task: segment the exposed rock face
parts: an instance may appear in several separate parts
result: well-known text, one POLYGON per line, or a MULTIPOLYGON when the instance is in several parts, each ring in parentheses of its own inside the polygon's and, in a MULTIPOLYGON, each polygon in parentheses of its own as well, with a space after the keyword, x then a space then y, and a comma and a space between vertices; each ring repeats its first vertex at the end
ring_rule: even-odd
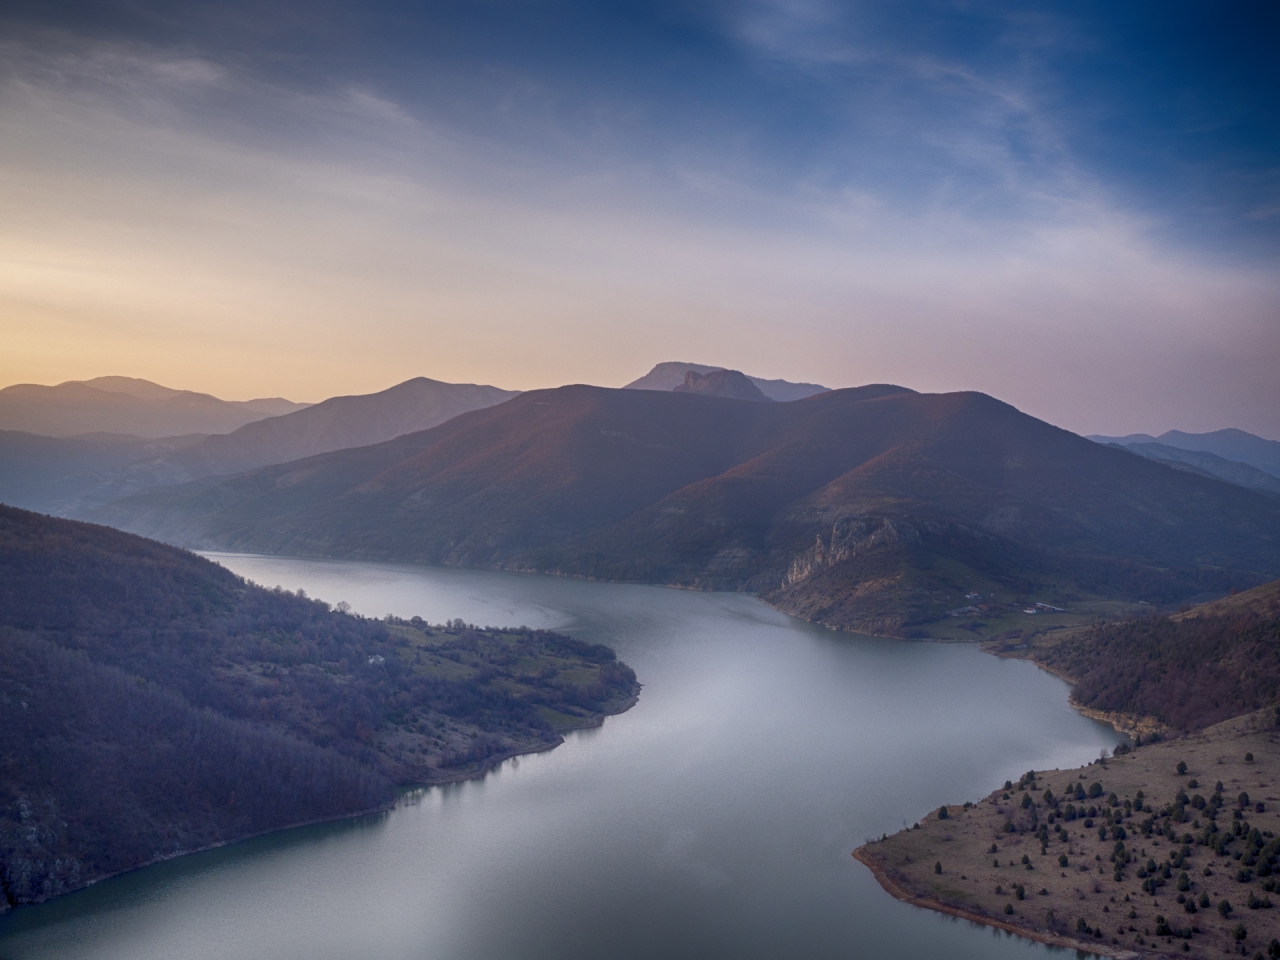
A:
POLYGON ((821 532, 817 535, 815 545, 793 560, 783 581, 783 587, 795 585, 827 567, 885 545, 919 544, 922 539, 920 526, 926 527, 930 533, 941 533, 941 524, 929 522, 918 524, 899 519, 860 517, 848 517, 837 520, 831 530, 829 539, 825 544, 821 532))
POLYGON ((968 582, 986 570, 1013 568, 1026 569, 1035 559, 1013 553, 1017 546, 957 522, 918 518, 853 515, 838 518, 815 537, 814 545, 793 558, 778 587, 762 597, 782 611, 841 629, 892 636, 914 636, 913 625, 935 619, 947 611, 947 598, 963 592, 968 582))
MULTIPOLYGON (((646 375, 626 385, 624 389, 663 391, 672 391, 681 386, 689 370, 702 374, 725 369, 721 367, 682 362, 664 362, 658 364, 646 375)), ((817 394, 830 392, 828 388, 819 384, 764 378, 747 375, 747 379, 764 393, 769 399, 780 402, 786 402, 803 399, 817 394)))
POLYGON ((684 382, 672 391, 679 393, 690 393, 734 399, 762 402, 773 402, 754 383, 739 371, 729 370, 717 370, 705 374, 691 370, 686 373, 684 382))

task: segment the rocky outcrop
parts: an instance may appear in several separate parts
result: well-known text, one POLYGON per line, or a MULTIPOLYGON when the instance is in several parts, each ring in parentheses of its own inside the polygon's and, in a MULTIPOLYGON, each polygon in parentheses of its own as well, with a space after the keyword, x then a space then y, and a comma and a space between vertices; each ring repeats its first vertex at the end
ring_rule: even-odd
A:
POLYGON ((848 517, 837 520, 833 525, 825 542, 822 533, 817 534, 814 546, 793 559, 783 580, 783 587, 789 587, 808 579, 823 569, 884 546, 894 545, 917 544, 923 540, 922 531, 937 534, 942 533, 942 525, 935 522, 913 522, 897 518, 848 517))

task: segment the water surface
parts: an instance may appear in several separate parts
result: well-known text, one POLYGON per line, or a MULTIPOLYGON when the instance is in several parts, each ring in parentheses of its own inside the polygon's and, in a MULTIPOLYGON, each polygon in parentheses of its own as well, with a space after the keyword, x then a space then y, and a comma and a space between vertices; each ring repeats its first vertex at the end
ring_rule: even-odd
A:
POLYGON ((218 562, 264 585, 299 588, 331 602, 347 599, 359 613, 551 628, 612 645, 645 684, 638 706, 548 753, 511 760, 480 781, 413 792, 389 815, 286 832, 150 867, 42 906, 19 909, 0 921, 0 959, 226 960, 594 960, 598 958, 1047 958, 1049 948, 899 903, 884 893, 849 852, 867 838, 894 831, 943 803, 975 799, 1029 769, 1079 765, 1118 741, 1116 732, 1069 709, 1066 685, 1026 662, 998 660, 969 646, 909 643, 835 633, 789 618, 747 596, 446 569, 216 555, 218 562))

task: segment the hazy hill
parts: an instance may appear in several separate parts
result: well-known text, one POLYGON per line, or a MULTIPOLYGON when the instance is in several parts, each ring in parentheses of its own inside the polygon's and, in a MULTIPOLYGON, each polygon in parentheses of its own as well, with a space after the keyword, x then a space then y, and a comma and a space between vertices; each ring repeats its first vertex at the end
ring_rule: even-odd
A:
MULTIPOLYGON (((133 465, 141 461, 150 462, 205 440, 204 434, 156 439, 114 434, 94 434, 69 438, 50 437, 17 431, 0 431, 0 503, 46 513, 63 513, 82 504, 97 505, 160 483, 163 477, 152 467, 139 471, 133 465)), ((191 479, 186 473, 170 474, 168 482, 179 483, 191 479)))
POLYGON ((1157 443, 1184 450, 1206 452, 1228 460, 1249 465, 1280 479, 1280 442, 1268 440, 1238 429, 1231 428, 1202 434, 1192 434, 1174 430, 1155 437, 1144 434, 1136 434, 1123 437, 1110 437, 1091 435, 1088 439, 1104 443, 1115 443, 1123 445, 1157 443))
POLYGON ((755 403, 686 394, 574 386, 528 393, 500 406, 462 415, 438 427, 385 443, 136 496, 107 506, 94 515, 105 522, 192 546, 291 554, 388 559, 536 570, 599 578, 760 590, 779 607, 828 624, 891 632, 959 605, 966 585, 977 579, 1070 582, 1076 589, 1165 601, 1280 574, 1280 502, 1268 496, 1168 467, 1070 434, 982 394, 921 395, 892 385, 833 391, 791 403, 755 403))
POLYGON ((1134 442, 1126 444, 1115 444, 1129 451, 1180 469, 1187 469, 1204 475, 1217 477, 1250 488, 1280 494, 1280 477, 1274 476, 1246 463, 1228 460, 1208 452, 1184 449, 1157 442, 1144 443, 1134 442))
MULTIPOLYGON (((517 394, 493 387, 470 384, 449 384, 417 377, 375 394, 336 397, 288 414, 257 420, 227 434, 148 439, 122 435, 94 435, 66 438, 43 437, 14 431, 0 431, 0 503, 75 517, 96 506, 153 487, 175 485, 206 476, 229 474, 342 448, 367 445, 437 425, 463 412, 499 403, 517 394)), ((161 399, 176 392, 142 381, 127 382, 161 399)))
MULTIPOLYGON (((188 392, 167 387, 139 378, 116 376, 105 376, 83 381, 70 381, 86 386, 109 392, 125 394, 141 399, 151 400, 178 397, 188 392)), ((278 416, 306 408, 311 404, 294 402, 283 398, 262 398, 236 402, 241 406, 269 416, 278 416)))
MULTIPOLYGON (((708 374, 726 369, 721 367, 679 362, 664 362, 656 365, 648 374, 626 385, 623 389, 673 391, 682 386, 688 373, 708 374)), ((748 380, 753 384, 769 399, 781 402, 796 400, 828 391, 829 388, 816 384, 791 382, 780 379, 767 379, 748 376, 748 380)))
POLYGON ((102 432, 157 438, 199 433, 226 433, 253 421, 299 409, 305 406, 276 398, 245 401, 225 401, 207 394, 172 389, 134 378, 107 377, 85 382, 70 381, 54 386, 20 384, 0 389, 0 430, 11 430, 60 437, 102 432))
POLYGON ((606 648, 544 631, 430 627, 419 619, 375 621, 339 613, 303 595, 256 587, 201 557, 118 531, 0 507, 0 904, 38 901, 156 859, 300 822, 344 816, 385 806, 395 798, 391 785, 463 779, 512 754, 555 746, 560 730, 592 723, 631 704, 638 690, 634 674, 606 648))
POLYGON ((188 479, 241 472, 260 466, 290 461, 329 451, 369 445, 433 427, 465 412, 499 404, 518 394, 487 385, 444 383, 420 376, 373 394, 334 397, 296 412, 250 423, 226 435, 214 436, 166 457, 162 466, 185 472, 188 479))
POLYGON ((758 402, 773 402, 761 390, 744 375, 738 371, 728 370, 719 370, 706 373, 699 373, 691 370, 686 373, 683 383, 676 387, 673 392, 692 394, 758 402))

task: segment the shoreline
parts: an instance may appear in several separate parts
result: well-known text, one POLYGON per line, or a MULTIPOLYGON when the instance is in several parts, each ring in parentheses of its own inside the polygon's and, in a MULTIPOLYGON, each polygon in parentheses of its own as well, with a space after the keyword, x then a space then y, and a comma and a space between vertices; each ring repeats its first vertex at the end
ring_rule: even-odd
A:
POLYGON ((1073 949, 1088 955, 1110 957, 1116 960, 1135 960, 1142 955, 1132 950, 1112 950, 1046 930, 1035 930, 917 893, 890 875, 883 865, 866 853, 867 846, 863 845, 852 852, 853 858, 866 867, 880 886, 895 899, 910 905, 946 914, 975 923, 1002 930, 1047 945, 1073 949))
MULTIPOLYGON (((566 743, 564 735, 560 733, 557 741, 549 744, 532 745, 525 749, 514 749, 486 758, 476 767, 437 779, 412 784, 396 785, 396 796, 384 805, 344 814, 292 823, 246 835, 229 838, 196 848, 168 853, 127 869, 99 876, 74 889, 37 901, 15 904, 0 898, 0 919, 17 910, 41 906, 88 889, 100 883, 136 872, 161 863, 214 850, 255 839, 305 827, 344 822, 393 812, 409 792, 480 779, 507 760, 549 752, 566 743)), ((639 702, 637 694, 628 699, 616 713, 598 715, 591 719, 564 729, 564 733, 602 727, 607 718, 624 714, 639 702)))

